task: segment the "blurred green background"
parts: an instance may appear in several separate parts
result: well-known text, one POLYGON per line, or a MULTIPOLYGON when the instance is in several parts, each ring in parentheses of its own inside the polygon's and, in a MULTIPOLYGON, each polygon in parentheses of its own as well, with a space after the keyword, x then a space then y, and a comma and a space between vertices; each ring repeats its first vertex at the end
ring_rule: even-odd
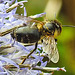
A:
MULTIPOLYGON (((41 13, 46 12, 46 18, 50 20, 55 19, 55 18, 59 20, 62 24, 63 25, 75 25, 75 0, 28 0, 27 4, 26 2, 25 5, 27 13, 27 16, 32 15, 38 14, 41 13)), ((64 27, 63 26, 61 35, 57 37, 58 41, 57 44, 58 42, 57 46, 59 51, 60 57, 60 59, 58 63, 57 64, 51 63, 53 62, 48 63, 47 67, 48 66, 55 67, 65 67, 67 71, 66 73, 61 71, 57 72, 54 72, 54 75, 75 75, 75 28, 68 27, 64 27)), ((24 12, 23 9, 19 8, 18 9, 17 13, 22 14, 24 12)), ((20 1, 22 0, 18 0, 20 1)))

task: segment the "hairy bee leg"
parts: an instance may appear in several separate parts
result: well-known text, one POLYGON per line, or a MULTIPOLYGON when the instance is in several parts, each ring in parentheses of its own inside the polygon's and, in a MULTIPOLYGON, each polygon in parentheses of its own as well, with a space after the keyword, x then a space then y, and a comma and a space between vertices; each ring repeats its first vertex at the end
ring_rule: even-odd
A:
POLYGON ((13 39, 17 40, 16 30, 13 30, 13 33, 10 35, 14 38, 13 39))
POLYGON ((37 48, 38 43, 36 41, 35 46, 36 47, 32 50, 31 51, 22 61, 20 64, 23 64, 28 57, 34 52, 37 48))

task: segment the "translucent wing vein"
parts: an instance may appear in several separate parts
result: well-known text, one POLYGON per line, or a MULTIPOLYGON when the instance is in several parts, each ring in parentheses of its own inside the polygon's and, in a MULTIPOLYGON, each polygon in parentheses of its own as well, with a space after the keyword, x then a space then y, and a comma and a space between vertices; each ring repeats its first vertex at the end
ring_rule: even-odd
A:
POLYGON ((49 60, 50 60, 55 63, 57 63, 59 59, 59 55, 58 51, 55 40, 53 37, 45 37, 43 40, 43 51, 48 54, 48 56, 49 60))

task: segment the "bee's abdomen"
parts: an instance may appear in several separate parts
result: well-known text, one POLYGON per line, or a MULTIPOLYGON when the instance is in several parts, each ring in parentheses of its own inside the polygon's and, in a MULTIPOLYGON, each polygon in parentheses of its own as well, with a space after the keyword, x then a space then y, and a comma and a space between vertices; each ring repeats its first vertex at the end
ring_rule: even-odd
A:
MULTIPOLYGON (((18 28, 15 33, 17 35, 15 37, 18 42, 27 43, 32 43, 37 42, 40 38, 40 31, 39 33, 37 28, 33 28, 21 27, 22 28, 18 28)), ((12 34, 12 38, 14 35, 15 34, 12 34)))

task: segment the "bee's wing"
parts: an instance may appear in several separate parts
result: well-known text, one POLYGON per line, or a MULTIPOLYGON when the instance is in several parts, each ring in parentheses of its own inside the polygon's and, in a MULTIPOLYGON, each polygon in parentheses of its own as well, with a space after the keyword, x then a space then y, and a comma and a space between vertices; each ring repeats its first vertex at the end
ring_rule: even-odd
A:
POLYGON ((26 21, 27 22, 32 20, 32 18, 25 16, 14 14, 16 15, 12 15, 17 19, 21 19, 19 20, 26 21))
POLYGON ((48 54, 48 56, 49 60, 50 60, 55 63, 57 63, 59 59, 59 55, 58 51, 55 40, 53 37, 45 37, 43 40, 43 51, 48 54))
POLYGON ((35 19, 36 18, 42 17, 43 16, 47 14, 45 13, 42 13, 38 14, 32 16, 28 16, 35 19))
POLYGON ((30 21, 35 22, 40 22, 36 20, 33 19, 38 18, 43 16, 47 13, 39 13, 41 14, 37 14, 32 16, 26 17, 28 16, 16 15, 18 14, 12 15, 17 19, 19 19, 26 22, 32 22, 30 21))

